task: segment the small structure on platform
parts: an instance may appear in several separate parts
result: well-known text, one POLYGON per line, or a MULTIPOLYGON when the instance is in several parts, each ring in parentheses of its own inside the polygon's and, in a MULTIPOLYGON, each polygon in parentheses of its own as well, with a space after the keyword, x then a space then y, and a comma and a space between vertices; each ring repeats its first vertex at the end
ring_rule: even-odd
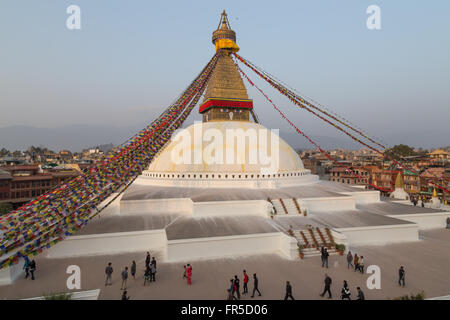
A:
POLYGON ((437 195, 436 188, 434 188, 431 200, 431 207, 437 209, 441 207, 441 202, 437 195))
POLYGON ((404 189, 404 183, 402 175, 402 172, 400 171, 397 176, 396 179, 395 184, 395 188, 393 192, 391 193, 390 197, 396 199, 404 200, 408 200, 409 199, 409 195, 408 194, 404 189))

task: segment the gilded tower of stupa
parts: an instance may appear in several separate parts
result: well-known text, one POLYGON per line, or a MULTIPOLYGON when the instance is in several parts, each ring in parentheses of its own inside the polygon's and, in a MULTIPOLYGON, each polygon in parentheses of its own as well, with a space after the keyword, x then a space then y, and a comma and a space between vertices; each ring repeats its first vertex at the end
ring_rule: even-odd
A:
POLYGON ((204 100, 198 111, 203 115, 203 122, 216 121, 250 121, 250 113, 253 107, 252 100, 248 99, 248 95, 242 79, 235 65, 231 56, 231 52, 237 52, 239 48, 236 43, 236 33, 231 28, 225 11, 223 11, 219 23, 217 30, 213 31, 212 42, 215 46, 216 50, 220 56, 205 93, 204 100))

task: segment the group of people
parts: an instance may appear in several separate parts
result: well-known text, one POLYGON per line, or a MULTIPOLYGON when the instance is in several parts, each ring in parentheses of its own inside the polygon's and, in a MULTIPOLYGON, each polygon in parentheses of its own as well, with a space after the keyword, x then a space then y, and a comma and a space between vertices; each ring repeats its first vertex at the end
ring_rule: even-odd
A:
POLYGON ((411 197, 410 199, 411 203, 415 206, 417 206, 419 200, 420 200, 421 206, 422 207, 424 207, 425 197, 424 197, 422 201, 421 197, 417 198, 418 197, 411 197))
POLYGON ((150 254, 148 251, 147 254, 145 261, 144 283, 144 287, 145 286, 147 282, 155 282, 156 280, 156 261, 155 257, 151 258, 150 254))
MULTIPOLYGON (((230 279, 230 286, 227 290, 228 292, 228 300, 240 300, 241 296, 240 287, 240 280, 236 274, 234 278, 230 279)), ((253 290, 251 298, 254 298, 255 293, 257 292, 260 297, 261 293, 259 289, 259 281, 255 272, 253 275, 253 290)), ((248 293, 248 289, 249 277, 246 271, 247 270, 243 270, 243 289, 242 294, 246 294, 248 293)))
MULTIPOLYGON (((228 289, 228 300, 241 300, 241 293, 244 295, 248 293, 249 276, 245 270, 243 270, 243 287, 241 292, 241 282, 237 274, 230 281, 230 285, 228 289)), ((152 259, 148 251, 145 261, 144 286, 149 282, 156 281, 156 260, 154 256, 152 259)), ((349 269, 351 268, 364 274, 364 256, 353 255, 350 250, 347 255, 347 265, 349 269)), ((123 289, 122 300, 127 300, 130 298, 127 294, 126 290, 128 277, 128 267, 125 267, 121 274, 122 280, 121 291, 123 289)), ((325 274, 324 285, 324 289, 320 296, 323 297, 328 293, 328 299, 332 298, 331 288, 332 280, 328 274, 325 274)), ((344 279, 341 291, 341 300, 351 300, 351 292, 348 283, 344 279)), ((186 279, 188 285, 192 285, 192 266, 189 264, 184 265, 183 279, 186 279)), ((34 279, 34 271, 36 267, 34 260, 30 262, 26 258, 24 267, 27 279, 30 270, 33 281, 34 279)), ((106 277, 105 286, 112 284, 112 277, 113 269, 110 261, 105 269, 106 277)), ((255 272, 253 275, 253 289, 251 298, 254 298, 256 292, 260 297, 261 295, 259 288, 259 280, 255 272)), ((326 248, 322 247, 321 251, 322 267, 328 268, 328 260, 329 254, 326 248)), ((292 286, 290 281, 286 281, 286 291, 284 300, 290 299, 294 300, 292 292, 292 286)), ((399 270, 399 275, 398 284, 405 287, 405 270, 402 265, 399 270)), ((360 287, 356 287, 357 293, 356 300, 365 300, 365 296, 360 287)), ((130 268, 131 275, 135 280, 136 270, 136 262, 132 261, 130 268)))
MULTIPOLYGON (((129 275, 129 271, 130 269, 130 274, 133 279, 136 280, 137 265, 135 260, 133 260, 129 269, 127 265, 122 271, 121 274, 122 283, 121 284, 121 290, 124 290, 122 296, 122 300, 128 300, 130 296, 127 296, 127 283, 129 275)), ((156 281, 156 261, 155 257, 151 258, 150 254, 148 251, 145 261, 144 286, 148 282, 156 281)), ((114 271, 113 267, 111 262, 109 262, 105 269, 106 278, 105 282, 105 286, 112 285, 112 275, 114 271)))
MULTIPOLYGON (((343 285, 343 287, 341 291, 341 299, 344 300, 344 299, 351 300, 351 293, 348 284, 346 280, 344 280, 343 285)), ((359 286, 355 289, 357 289, 357 300, 365 300, 365 296, 363 292, 359 286)))
MULTIPOLYGON (((331 299, 332 297, 331 289, 332 281, 331 277, 327 274, 325 274, 324 285, 324 289, 322 293, 319 295, 323 298, 326 293, 328 293, 328 298, 331 299)), ((344 299, 351 300, 351 293, 348 284, 346 280, 344 280, 343 283, 343 287, 341 291, 341 299, 344 300, 344 299)), ((363 292, 360 287, 357 287, 357 300, 365 300, 365 296, 363 292)))
POLYGON ((23 268, 25 271, 25 278, 28 278, 31 273, 31 280, 35 280, 34 273, 36 269, 36 264, 34 259, 30 262, 28 257, 26 255, 24 259, 24 261, 25 259, 23 268))
POLYGON ((362 256, 363 255, 359 256, 355 253, 353 256, 350 250, 347 255, 347 264, 348 268, 350 268, 354 269, 355 273, 356 271, 360 271, 363 275, 364 271, 364 257, 362 256))

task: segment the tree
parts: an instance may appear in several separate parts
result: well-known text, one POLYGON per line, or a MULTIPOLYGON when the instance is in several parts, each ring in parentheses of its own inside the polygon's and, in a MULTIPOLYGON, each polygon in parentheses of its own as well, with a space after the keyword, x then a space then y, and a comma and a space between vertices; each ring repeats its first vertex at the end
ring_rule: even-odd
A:
POLYGON ((9 153, 10 153, 7 149, 3 148, 0 150, 0 157, 3 157, 9 155, 9 153))
POLYGON ((412 147, 402 144, 398 144, 400 145, 395 145, 394 147, 387 149, 386 148, 385 154, 392 158, 397 160, 401 160, 401 157, 415 156, 417 154, 412 147))

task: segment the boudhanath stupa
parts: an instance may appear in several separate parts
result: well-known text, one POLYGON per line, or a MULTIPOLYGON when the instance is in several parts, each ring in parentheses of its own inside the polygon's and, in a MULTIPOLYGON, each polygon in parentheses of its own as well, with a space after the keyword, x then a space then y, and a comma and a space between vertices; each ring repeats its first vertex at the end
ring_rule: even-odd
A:
MULTIPOLYGON (((175 134, 137 179, 98 216, 74 235, 68 237, 43 253, 48 259, 100 255, 112 255, 131 252, 160 251, 165 262, 179 262, 268 253, 276 253, 285 259, 298 260, 300 247, 306 257, 319 254, 320 246, 334 247, 334 243, 349 246, 372 244, 382 245, 399 242, 419 241, 419 229, 445 228, 445 221, 450 213, 429 208, 416 207, 394 199, 380 199, 380 191, 364 189, 340 183, 321 180, 304 167, 298 153, 273 131, 263 126, 255 115, 253 103, 230 53, 237 51, 236 33, 232 29, 224 12, 217 28, 213 33, 212 42, 220 55, 199 108, 202 119, 175 134)), ((11 283, 23 267, 19 264, 0 271, 0 284, 11 283)))

